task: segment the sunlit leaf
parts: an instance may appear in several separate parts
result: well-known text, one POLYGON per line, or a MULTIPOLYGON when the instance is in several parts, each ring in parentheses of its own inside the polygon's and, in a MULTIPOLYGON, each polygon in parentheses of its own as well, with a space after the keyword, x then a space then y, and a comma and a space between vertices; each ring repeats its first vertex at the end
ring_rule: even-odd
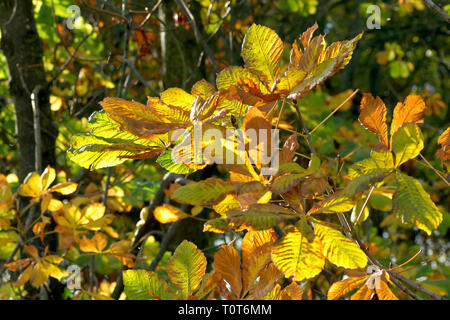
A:
POLYGON ((227 194, 234 191, 234 186, 220 179, 216 178, 209 178, 199 182, 191 182, 184 186, 178 189, 173 193, 172 198, 177 201, 194 205, 203 205, 201 206, 216 204, 223 200, 227 194))
POLYGON ((256 73, 260 76, 262 80, 271 83, 276 79, 279 73, 279 70, 283 48, 283 43, 276 33, 276 32, 269 28, 261 25, 253 24, 247 32, 243 41, 241 54, 247 68, 256 73))
POLYGON ((442 221, 443 217, 442 214, 431 199, 430 195, 424 190, 422 184, 414 178, 400 172, 397 172, 397 180, 398 186, 396 191, 393 196, 392 209, 404 222, 411 223, 431 236, 432 231, 437 228, 442 221))
POLYGON ((392 138, 392 149, 394 153, 395 157, 395 166, 398 167, 403 163, 418 156, 420 152, 424 147, 423 138, 420 130, 418 126, 414 123, 410 123, 402 126, 397 130, 392 138))
POLYGON ((201 250, 200 250, 192 243, 186 240, 184 240, 177 248, 169 261, 168 270, 170 281, 180 290, 182 295, 185 299, 198 289, 206 270, 206 266, 207 262, 205 257, 201 250))
POLYGON ((156 207, 153 213, 155 217, 155 219, 161 223, 170 223, 187 217, 190 215, 188 215, 179 209, 173 206, 166 204, 164 204, 161 206, 156 207))
POLYGON ((374 98, 371 94, 364 94, 361 103, 360 107, 361 111, 360 115, 358 119, 363 126, 370 131, 378 135, 380 142, 388 149, 388 134, 386 122, 386 108, 382 100, 378 97, 374 98))
POLYGON ((356 243, 352 241, 340 233, 339 231, 316 222, 315 227, 315 234, 320 238, 322 245, 322 253, 329 261, 337 266, 351 269, 364 268, 367 264, 367 258, 365 254, 356 243))
POLYGON ((283 272, 285 276, 289 278, 292 276, 294 281, 300 281, 311 278, 319 274, 322 270, 325 264, 325 258, 322 253, 322 245, 319 238, 315 237, 314 241, 311 244, 298 229, 293 229, 288 231, 284 237, 278 242, 274 246, 272 250, 272 259, 278 269, 283 272))

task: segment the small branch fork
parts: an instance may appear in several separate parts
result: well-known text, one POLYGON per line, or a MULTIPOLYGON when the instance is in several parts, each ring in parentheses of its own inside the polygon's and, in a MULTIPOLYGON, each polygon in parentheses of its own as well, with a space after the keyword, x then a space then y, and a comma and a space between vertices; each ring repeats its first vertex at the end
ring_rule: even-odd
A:
MULTIPOLYGON (((418 296, 407 287, 402 284, 404 284, 436 300, 443 300, 442 297, 410 280, 396 272, 381 265, 369 252, 362 241, 357 234, 353 225, 343 213, 337 213, 338 217, 342 225, 346 231, 347 235, 353 242, 354 240, 366 255, 370 263, 378 267, 383 270, 386 270, 390 276, 391 280, 396 286, 414 299, 420 300, 422 299, 418 296)), ((309 147, 313 155, 318 156, 312 142, 310 134, 306 126, 296 101, 294 99, 293 104, 301 123, 304 134, 306 135, 309 147)), ((367 198, 365 205, 367 205, 368 200, 373 191, 374 187, 372 187, 370 194, 367 198)), ((359 217, 364 209, 364 205, 359 215, 359 217)))

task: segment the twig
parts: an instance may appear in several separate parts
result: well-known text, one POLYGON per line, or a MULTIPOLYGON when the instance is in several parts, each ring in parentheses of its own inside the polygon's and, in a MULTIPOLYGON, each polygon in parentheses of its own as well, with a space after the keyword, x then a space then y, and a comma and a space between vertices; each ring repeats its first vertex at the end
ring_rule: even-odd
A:
POLYGON ((160 93, 150 86, 147 82, 137 70, 135 66, 127 59, 124 60, 124 61, 130 68, 142 84, 143 84, 151 91, 155 94, 155 95, 160 96, 160 93))
POLYGON ((207 43, 203 38, 197 26, 194 16, 186 5, 183 0, 176 0, 176 2, 180 7, 186 16, 192 28, 193 28, 195 37, 199 45, 200 44, 201 44, 211 63, 215 71, 215 72, 219 72, 220 70, 215 60, 211 50, 207 44, 207 43))
POLYGON ((145 18, 138 27, 139 28, 141 28, 145 26, 145 25, 149 20, 153 14, 158 8, 161 5, 162 1, 163 0, 159 0, 154 6, 145 18))
POLYGON ((343 106, 344 106, 346 102, 350 100, 359 90, 360 89, 355 89, 351 95, 350 95, 337 107, 323 120, 313 129, 310 132, 310 134, 313 134, 314 130, 315 131, 324 123, 335 113, 343 106))
POLYGON ((430 169, 431 169, 447 184, 447 186, 450 186, 450 184, 445 177, 442 176, 438 170, 434 168, 424 156, 420 153, 419 154, 422 159, 423 159, 430 169))
POLYGON ((450 23, 450 16, 442 9, 433 2, 434 1, 428 0, 424 0, 426 6, 438 15, 448 23, 450 23))
POLYGON ((363 205, 357 217, 357 218, 354 223, 355 227, 357 225, 365 209, 366 208, 370 198, 374 190, 375 186, 376 185, 373 185, 370 190, 368 196, 367 196, 363 205))
POLYGON ((38 98, 39 100, 39 92, 42 86, 38 85, 34 89, 30 96, 33 113, 34 128, 35 148, 35 168, 36 172, 41 173, 42 165, 42 146, 41 139, 40 116, 40 112, 38 98))
POLYGON ((293 104, 296 110, 298 116, 300 120, 301 126, 302 124, 303 131, 306 136, 309 147, 313 155, 317 156, 317 153, 313 144, 312 141, 310 134, 307 128, 300 111, 298 107, 296 99, 295 101, 294 99, 293 104))

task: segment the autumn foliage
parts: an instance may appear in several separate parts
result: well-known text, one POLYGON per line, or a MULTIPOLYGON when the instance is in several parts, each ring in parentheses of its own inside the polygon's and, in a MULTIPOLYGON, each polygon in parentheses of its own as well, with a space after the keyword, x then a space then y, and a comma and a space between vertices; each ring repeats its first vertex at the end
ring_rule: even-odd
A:
MULTIPOLYGON (((0 230, 9 230, 24 214, 16 210, 15 201, 18 196, 30 198, 29 207, 39 204, 37 221, 29 221, 22 234, 30 232, 44 244, 45 250, 40 252, 37 245, 22 243, 26 256, 13 258, 4 267, 19 274, 13 286, 30 290, 47 284, 50 278, 65 284, 72 275, 65 260, 81 261, 81 255, 93 263, 116 263, 122 267, 106 289, 85 281, 73 297, 80 299, 109 299, 114 298, 143 299, 263 299, 292 300, 311 299, 319 286, 327 299, 395 300, 406 297, 401 288, 411 282, 399 273, 409 265, 393 266, 384 254, 382 262, 379 247, 362 236, 364 225, 373 209, 388 212, 389 221, 383 221, 384 225, 397 224, 399 235, 407 229, 430 237, 443 221, 443 212, 421 182, 422 177, 411 176, 404 167, 420 156, 425 147, 432 149, 446 167, 450 164, 450 127, 440 136, 435 145, 425 146, 421 127, 427 107, 421 95, 408 95, 394 106, 386 106, 382 99, 369 93, 362 93, 358 122, 375 140, 368 156, 335 171, 333 162, 315 149, 304 115, 309 111, 302 106, 303 98, 349 64, 363 34, 358 34, 351 39, 327 43, 324 35, 315 35, 319 26, 315 23, 288 46, 272 28, 252 23, 245 35, 241 49, 242 65, 226 67, 217 74, 215 84, 199 78, 189 92, 175 87, 164 90, 159 96, 149 96, 146 104, 117 97, 106 97, 100 103, 102 110, 94 112, 88 119, 89 132, 80 132, 72 137, 66 157, 79 166, 92 171, 120 165, 129 160, 154 162, 173 178, 161 191, 162 201, 142 210, 140 220, 129 230, 114 222, 118 215, 111 213, 126 211, 120 190, 106 189, 106 199, 102 188, 94 184, 82 187, 77 182, 56 180, 56 170, 48 166, 42 174, 31 172, 14 194, 4 176, 0 174, 0 230), (203 225, 203 232, 224 237, 212 248, 202 249, 194 241, 182 240, 171 254, 163 251, 159 257, 163 262, 156 267, 145 255, 155 256, 162 244, 156 242, 150 223, 173 226, 190 220, 203 225), (249 129, 267 132, 270 142, 276 128, 282 132, 276 154, 279 160, 277 170, 268 172, 262 155, 273 145, 248 134, 249 129), (198 125, 224 134, 218 148, 215 140, 202 135, 199 146, 193 139, 198 125), (56 234, 58 252, 48 252, 45 240, 49 229, 56 234), (219 150, 233 154, 234 164, 218 160, 219 150), (215 156, 198 158, 193 150, 212 151, 215 156), (123 280, 124 292, 113 292, 115 285, 123 280), (182 162, 174 161, 173 154, 181 155, 182 162), (234 148, 239 141, 244 146, 240 151, 234 148)), ((138 28, 132 39, 139 42, 139 54, 144 55, 152 50, 150 36, 138 28)))

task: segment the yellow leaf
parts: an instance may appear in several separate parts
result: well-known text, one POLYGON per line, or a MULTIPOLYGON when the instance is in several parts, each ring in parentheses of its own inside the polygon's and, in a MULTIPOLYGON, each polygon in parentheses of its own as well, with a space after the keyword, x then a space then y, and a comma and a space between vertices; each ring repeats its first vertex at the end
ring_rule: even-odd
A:
POLYGON ((105 206, 101 203, 94 203, 89 205, 83 209, 83 217, 84 218, 80 219, 80 223, 84 224, 93 221, 97 220, 104 216, 105 210, 106 210, 105 206))
POLYGON ((49 276, 48 271, 41 263, 36 263, 31 274, 30 281, 31 285, 37 288, 46 282, 49 276))
POLYGON ((276 33, 276 32, 269 28, 264 26, 253 24, 247 32, 243 41, 241 54, 247 68, 260 75, 262 81, 272 84, 278 76, 283 48, 283 42, 276 33))
POLYGON ((47 167, 42 174, 40 179, 41 183, 41 191, 46 191, 54 180, 55 180, 56 176, 56 174, 55 169, 54 169, 49 166, 47 166, 47 167))
POLYGON ((67 195, 71 194, 75 192, 78 186, 78 184, 74 182, 65 182, 56 185, 49 189, 49 192, 57 192, 63 195, 67 195))
POLYGON ((100 233, 96 233, 92 239, 88 239, 86 238, 80 239, 79 246, 80 244, 80 250, 86 252, 101 253, 106 246, 107 244, 107 237, 105 234, 98 232, 100 233))
POLYGON ((41 179, 39 175, 35 172, 31 173, 29 173, 24 180, 23 184, 20 189, 19 194, 19 195, 29 197, 37 198, 40 196, 41 188, 41 179))
POLYGON ((363 126, 368 130, 378 135, 380 142, 388 149, 388 140, 386 120, 386 108, 382 100, 378 97, 374 98, 371 94, 364 93, 361 102, 361 111, 360 115, 358 119, 363 126))
POLYGON ((24 285, 30 278, 33 272, 33 269, 34 265, 32 264, 33 265, 29 265, 20 275, 15 283, 15 286, 18 288, 24 285))
POLYGON ((213 85, 204 79, 202 79, 194 84, 192 88, 191 93, 192 95, 201 97, 202 99, 206 100, 215 93, 215 89, 214 85, 213 85))
POLYGON ((396 106, 393 113, 393 119, 391 123, 391 139, 396 131, 404 124, 409 123, 423 123, 423 114, 426 108, 425 104, 421 97, 417 95, 410 95, 405 98, 404 103, 399 102, 396 106))
POLYGON ((166 104, 182 108, 182 109, 190 112, 191 108, 192 105, 195 99, 195 97, 182 89, 178 88, 169 88, 161 93, 161 101, 166 104))
POLYGON ((350 269, 363 268, 367 265, 367 258, 365 254, 356 243, 352 241, 340 233, 338 230, 316 223, 315 228, 316 235, 319 237, 322 243, 322 253, 329 261, 337 266, 348 268, 350 269))
POLYGON ((221 246, 220 250, 215 254, 214 259, 214 264, 215 272, 221 276, 231 287, 236 297, 238 297, 241 295, 242 285, 242 280, 240 264, 240 259, 238 251, 231 244, 226 246, 221 246))
POLYGON ((171 281, 181 292, 184 299, 186 299, 198 289, 206 270, 207 261, 203 253, 191 242, 184 240, 177 248, 169 261, 168 268, 169 277, 171 281))
POLYGON ((225 198, 220 202, 213 206, 214 211, 221 215, 222 217, 226 217, 226 213, 231 210, 237 209, 241 209, 241 207, 238 201, 237 202, 237 198, 236 194, 227 194, 225 198))
POLYGON ((283 272, 286 277, 294 277, 293 281, 300 281, 311 278, 319 274, 322 270, 325 264, 325 258, 321 252, 322 246, 318 237, 315 237, 313 242, 311 243, 306 239, 298 229, 292 228, 282 239, 273 246, 272 251, 272 259, 278 269, 283 272))
POLYGON ((158 206, 154 211, 154 215, 155 219, 161 223, 170 223, 187 217, 190 215, 188 215, 179 209, 173 206, 166 204, 161 205, 163 206, 158 206))
POLYGON ((358 277, 351 277, 344 280, 333 283, 330 287, 328 291, 327 298, 329 300, 336 300, 362 285, 366 280, 369 276, 362 276, 358 277))

